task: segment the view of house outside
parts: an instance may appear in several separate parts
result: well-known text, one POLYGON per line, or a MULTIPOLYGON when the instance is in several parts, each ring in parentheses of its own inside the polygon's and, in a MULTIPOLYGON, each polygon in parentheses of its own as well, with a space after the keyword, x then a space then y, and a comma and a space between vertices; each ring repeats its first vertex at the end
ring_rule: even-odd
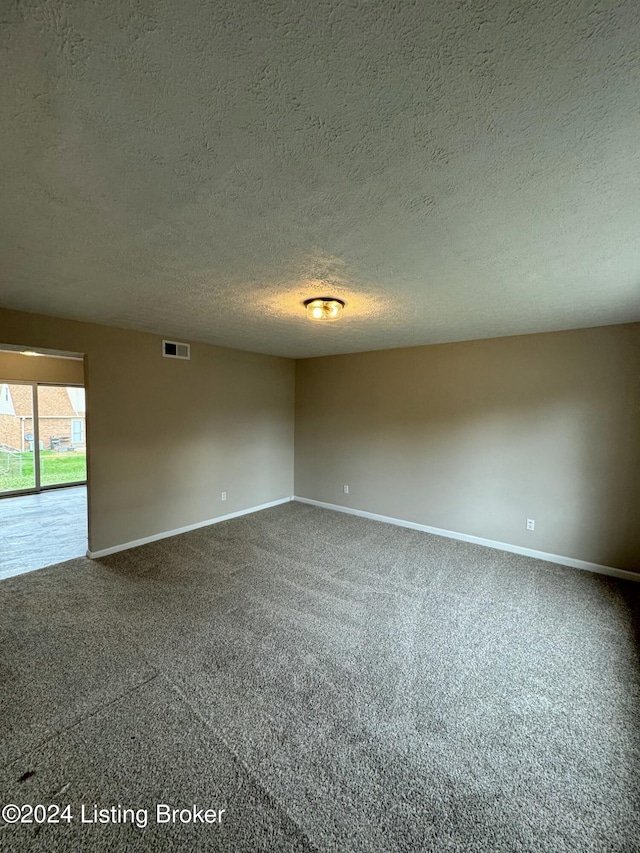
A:
POLYGON ((39 446, 35 448, 34 404, 34 385, 2 383, 0 387, 0 493, 12 491, 33 489, 36 485, 35 466, 39 457, 41 486, 86 481, 86 420, 84 387, 40 385, 35 388, 37 394, 39 446))

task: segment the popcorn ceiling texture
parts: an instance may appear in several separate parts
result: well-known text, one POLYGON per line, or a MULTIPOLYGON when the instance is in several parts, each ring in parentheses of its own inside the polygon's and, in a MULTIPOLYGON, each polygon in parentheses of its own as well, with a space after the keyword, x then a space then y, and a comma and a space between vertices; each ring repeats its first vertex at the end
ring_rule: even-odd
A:
POLYGON ((0 304, 9 307, 296 357, 617 323, 640 320, 640 161, 638 105, 640 86, 640 5, 634 0, 419 2, 380 0, 217 0, 73 2, 58 0, 3 1, 0 34, 0 178, 0 304), (312 325, 305 318, 302 300, 315 295, 336 295, 348 303, 341 323, 312 325))

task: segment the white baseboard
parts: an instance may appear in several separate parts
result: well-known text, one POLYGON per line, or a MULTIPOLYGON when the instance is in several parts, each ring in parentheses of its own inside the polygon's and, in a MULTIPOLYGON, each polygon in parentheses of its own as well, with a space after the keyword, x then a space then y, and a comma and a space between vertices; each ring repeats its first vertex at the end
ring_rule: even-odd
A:
POLYGON ((625 570, 593 563, 569 557, 557 555, 528 548, 434 527, 339 505, 319 501, 294 495, 293 500, 327 509, 341 512, 449 538, 472 543, 541 560, 631 581, 640 582, 640 573, 625 570))
POLYGON ((248 508, 211 519, 206 520, 172 530, 166 531, 136 540, 96 551, 87 551, 86 556, 91 559, 99 558, 174 536, 249 514, 292 501, 292 496, 248 508))

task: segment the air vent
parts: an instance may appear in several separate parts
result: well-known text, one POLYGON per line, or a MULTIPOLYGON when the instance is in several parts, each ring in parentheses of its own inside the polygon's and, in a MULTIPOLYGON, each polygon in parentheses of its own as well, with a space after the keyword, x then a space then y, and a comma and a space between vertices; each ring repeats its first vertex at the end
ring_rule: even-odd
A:
POLYGON ((162 353, 164 357, 181 359, 186 360, 190 360, 190 344, 163 340, 163 346, 162 353))

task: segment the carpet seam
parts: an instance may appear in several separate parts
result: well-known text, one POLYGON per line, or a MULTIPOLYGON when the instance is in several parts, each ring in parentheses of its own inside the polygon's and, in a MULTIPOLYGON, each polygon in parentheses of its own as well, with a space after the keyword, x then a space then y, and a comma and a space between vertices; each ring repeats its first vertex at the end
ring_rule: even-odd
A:
POLYGON ((68 724, 57 729, 49 736, 33 744, 26 750, 7 762, 1 765, 2 770, 7 769, 33 752, 40 749, 66 732, 71 730, 81 723, 95 716, 103 710, 120 701, 158 678, 161 673, 158 670, 154 675, 142 682, 133 686, 129 689, 95 708, 87 713, 76 718, 68 724))
POLYGON ((247 774, 250 779, 267 798, 272 803, 285 815, 298 830, 311 849, 317 853, 323 853, 323 849, 319 847, 310 838, 307 833, 299 823, 280 802, 278 798, 272 793, 254 773, 248 765, 210 723, 200 711, 190 700, 179 686, 164 672, 160 672, 159 677, 164 679, 169 687, 190 709, 197 718, 208 730, 214 739, 223 745, 247 774))

